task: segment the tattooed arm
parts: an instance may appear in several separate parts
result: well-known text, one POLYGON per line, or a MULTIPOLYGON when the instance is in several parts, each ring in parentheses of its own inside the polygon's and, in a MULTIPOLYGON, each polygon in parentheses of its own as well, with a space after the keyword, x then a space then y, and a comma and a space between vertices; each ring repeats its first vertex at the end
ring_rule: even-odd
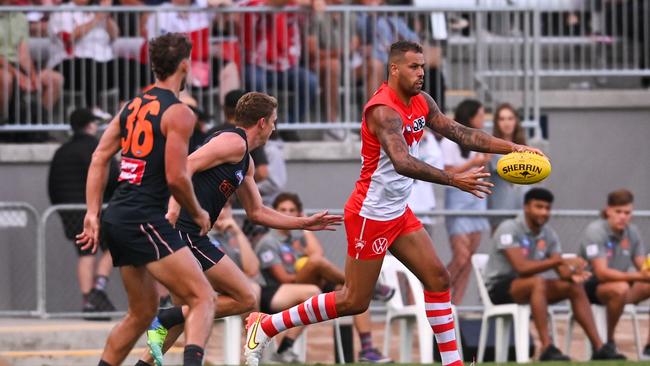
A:
POLYGON ((403 123, 399 114, 389 107, 380 105, 369 110, 366 116, 369 129, 378 139, 382 148, 388 155, 397 173, 415 179, 446 185, 454 186, 480 197, 484 194, 491 193, 488 188, 494 185, 486 181, 481 181, 480 178, 489 177, 489 173, 483 171, 483 167, 471 169, 465 173, 454 174, 438 169, 416 158, 409 154, 408 147, 403 135, 403 123))
POLYGON ((481 130, 467 127, 449 118, 442 113, 431 96, 424 92, 422 92, 429 106, 429 114, 426 122, 428 127, 457 143, 463 148, 479 152, 505 154, 516 151, 528 151, 544 155, 540 150, 523 145, 519 145, 493 136, 481 130))

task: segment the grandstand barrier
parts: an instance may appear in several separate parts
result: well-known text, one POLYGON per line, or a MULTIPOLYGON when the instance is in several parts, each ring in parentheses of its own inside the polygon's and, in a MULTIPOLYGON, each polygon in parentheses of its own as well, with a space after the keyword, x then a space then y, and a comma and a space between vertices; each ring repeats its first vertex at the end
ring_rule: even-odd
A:
MULTIPOLYGON (((597 79, 650 76, 650 54, 649 25, 634 16, 641 0, 632 0, 622 7, 616 2, 585 1, 541 0, 474 0, 468 1, 437 1, 422 7, 391 7, 330 6, 320 15, 303 8, 166 6, 109 7, 89 6, 83 10, 90 13, 109 13, 120 28, 120 35, 109 46, 121 63, 112 66, 113 81, 123 80, 124 90, 106 87, 96 94, 67 90, 52 109, 42 109, 42 96, 37 93, 25 93, 18 89, 2 109, 0 131, 68 130, 68 112, 79 106, 97 107, 111 115, 116 112, 125 91, 148 85, 152 80, 142 48, 146 38, 170 29, 188 32, 194 42, 193 73, 189 82, 191 94, 214 121, 221 122, 221 99, 231 87, 232 78, 240 77, 241 86, 250 88, 254 86, 279 98, 280 129, 355 129, 359 127, 361 108, 385 74, 385 64, 379 62, 371 45, 373 27, 395 30, 399 28, 408 29, 416 39, 426 46, 427 56, 443 70, 449 98, 474 97, 493 107, 516 93, 527 126, 539 133, 540 95, 543 78, 567 78, 580 87, 597 79), (297 27, 296 34, 284 33, 275 41, 287 44, 295 35, 299 41, 292 50, 300 54, 297 61, 319 85, 316 89, 310 89, 309 78, 295 79, 284 73, 263 80, 245 67, 259 40, 250 37, 253 24, 260 29, 275 29, 279 21, 297 27)), ((53 57, 66 41, 61 33, 51 34, 43 27, 34 31, 29 43, 32 57, 38 68, 54 67, 53 57)), ((64 17, 72 11, 64 6, 23 7, 6 6, 2 12, 30 12, 30 19, 64 17)))
POLYGON ((29 316, 38 316, 37 272, 38 264, 34 259, 38 257, 37 238, 36 231, 39 215, 34 207, 24 202, 0 202, 0 247, 3 253, 0 257, 0 317, 29 316))
MULTIPOLYGON (((4 263, 0 267, 5 273, 0 276, 0 317, 13 316, 27 316, 47 318, 80 318, 89 314, 80 312, 80 296, 76 276, 77 255, 70 240, 65 237, 60 213, 75 213, 83 217, 85 204, 50 205, 41 215, 30 205, 20 202, 0 202, 0 229, 3 233, 0 240, 4 263)), ((600 216, 597 210, 554 210, 549 224, 556 230, 562 243, 563 253, 577 253, 581 232, 589 223, 600 216)), ((486 217, 494 224, 499 220, 515 217, 521 213, 516 210, 494 210, 483 212, 448 210, 414 212, 422 219, 432 219, 426 225, 439 252, 449 244, 444 225, 444 218, 450 216, 469 216, 486 217)), ((93 316, 121 317, 126 309, 126 299, 117 270, 111 276, 109 295, 119 311, 108 313, 92 313, 93 316)), ((637 226, 643 238, 650 238, 650 211, 635 211, 633 221, 637 226)), ((345 250, 341 247, 324 246, 327 257, 345 257, 345 250)), ((458 306, 459 314, 481 312, 483 306, 477 305, 458 306)), ((479 252, 489 252, 488 235, 483 235, 479 252)), ((377 314, 383 314, 386 309, 376 303, 371 310, 377 314)), ((236 218, 241 219, 246 214, 242 209, 232 210, 236 218)), ((569 310, 563 304, 553 307, 561 313, 569 310)), ((331 214, 343 214, 342 209, 329 209, 331 214)), ((322 209, 305 209, 305 214, 312 214, 322 209)), ((647 304, 640 307, 639 313, 647 310, 647 304)))

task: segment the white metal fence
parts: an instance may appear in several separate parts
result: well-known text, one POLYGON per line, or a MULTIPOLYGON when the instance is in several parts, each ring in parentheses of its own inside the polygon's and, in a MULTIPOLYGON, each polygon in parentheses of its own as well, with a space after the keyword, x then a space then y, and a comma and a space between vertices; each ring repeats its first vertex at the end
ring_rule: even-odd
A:
POLYGON ((37 274, 39 266, 37 259, 41 256, 37 247, 37 231, 39 214, 31 205, 21 202, 0 202, 0 246, 2 253, 0 257, 0 316, 33 316, 38 314, 39 306, 37 288, 38 278, 37 274))
MULTIPOLYGON (((25 203, 0 202, 0 258, 2 262, 0 268, 0 317, 23 316, 35 316, 55 318, 89 316, 81 311, 81 299, 76 276, 77 255, 71 241, 65 234, 65 220, 61 220, 61 214, 77 214, 82 217, 85 206, 76 204, 51 206, 40 214, 32 207, 25 203)), ((493 225, 506 218, 514 217, 519 211, 498 211, 476 212, 440 210, 418 213, 419 217, 432 219, 429 229, 437 252, 444 264, 451 259, 449 241, 444 225, 444 218, 458 215, 487 217, 493 225)), ((596 210, 558 210, 553 213, 550 224, 557 232, 562 243, 563 252, 577 254, 581 233, 588 224, 600 215, 596 210)), ((322 232, 318 234, 327 257, 335 263, 342 265, 346 255, 344 232, 342 228, 334 232, 322 232)), ((115 270, 108 287, 107 292, 119 311, 111 313, 92 313, 93 317, 122 315, 126 308, 126 299, 119 276, 115 270)), ((641 232, 643 238, 650 238, 650 211, 639 211, 634 213, 634 220, 641 232)), ((471 283, 464 305, 460 307, 461 311, 476 311, 482 309, 471 283)), ((489 233, 485 232, 478 252, 490 252, 489 233)), ((243 218, 244 211, 235 210, 235 217, 243 218)), ((341 209, 330 209, 330 213, 342 213, 341 209)), ((307 213, 315 213, 317 209, 307 209, 307 213)))
POLYGON ((414 39, 425 45, 428 64, 425 88, 449 108, 458 98, 473 97, 492 105, 510 101, 521 108, 528 127, 536 127, 540 114, 540 90, 546 87, 547 80, 567 79, 571 86, 597 85, 616 79, 650 77, 650 49, 647 1, 556 0, 482 1, 431 2, 424 7, 403 6, 387 7, 331 6, 322 14, 299 8, 241 7, 218 8, 194 6, 126 7, 2 7, 4 14, 28 14, 30 35, 28 43, 35 69, 18 62, 15 54, 0 55, 11 64, 0 67, 0 131, 68 129, 68 112, 79 106, 96 107, 112 115, 121 102, 152 82, 143 46, 147 38, 170 31, 189 32, 194 43, 192 76, 189 81, 191 94, 214 121, 221 122, 223 98, 228 91, 237 88, 256 89, 276 95, 280 101, 281 129, 358 128, 362 104, 386 75, 386 46, 396 39, 414 39), (94 27, 91 39, 75 38, 74 27, 95 20, 101 18, 94 27), (86 58, 94 57, 97 62, 68 60, 76 50, 86 58), (38 72, 51 67, 65 77, 39 74, 38 72), (112 25, 119 29, 119 35, 113 34, 112 25))

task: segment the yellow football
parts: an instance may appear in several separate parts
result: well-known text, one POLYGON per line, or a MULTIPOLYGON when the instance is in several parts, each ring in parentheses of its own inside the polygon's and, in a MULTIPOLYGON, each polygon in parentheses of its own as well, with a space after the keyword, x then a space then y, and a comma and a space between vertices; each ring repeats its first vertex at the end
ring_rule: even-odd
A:
POLYGON ((548 159, 540 155, 529 152, 514 152, 503 156, 498 160, 497 167, 497 172, 500 177, 509 182, 517 184, 533 184, 541 181, 550 175, 551 171, 551 165, 548 159))

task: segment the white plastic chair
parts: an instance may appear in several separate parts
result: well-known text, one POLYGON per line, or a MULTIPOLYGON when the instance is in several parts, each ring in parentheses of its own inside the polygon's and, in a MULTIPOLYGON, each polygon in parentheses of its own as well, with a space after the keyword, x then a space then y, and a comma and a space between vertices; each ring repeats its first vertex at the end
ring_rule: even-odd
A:
POLYGON ((486 346, 489 323, 488 322, 490 318, 496 318, 495 357, 495 361, 498 363, 506 362, 510 338, 510 326, 514 323, 516 363, 526 363, 530 361, 529 352, 529 339, 530 315, 531 313, 529 305, 510 304, 494 305, 489 297, 487 289, 484 282, 483 273, 488 260, 488 254, 474 254, 471 259, 473 268, 476 278, 480 296, 484 306, 479 341, 478 357, 477 362, 479 363, 483 362, 484 355, 486 346))
MULTIPOLYGON (((603 342, 607 340, 607 311, 605 306, 592 303, 591 308, 598 334, 603 342)), ((631 319, 633 324, 633 328, 638 359, 643 360, 644 359, 640 333, 636 308, 635 304, 626 304, 623 311, 623 316, 628 315, 631 319)), ((569 314, 567 333, 565 340, 565 348, 567 355, 569 353, 571 345, 574 325, 576 323, 572 313, 569 314)), ((590 358, 593 352, 591 344, 587 338, 585 338, 585 349, 586 357, 590 358)))
MULTIPOLYGON (((414 325, 417 327, 420 356, 420 363, 429 364, 433 362, 433 345, 434 335, 426 315, 422 284, 415 275, 393 256, 387 255, 384 259, 381 274, 383 284, 395 288, 395 294, 386 304, 387 308, 384 345, 384 355, 389 353, 391 333, 391 323, 395 320, 400 320, 400 363, 412 363, 411 351, 414 325), (402 292, 398 278, 398 273, 403 273, 413 294, 415 304, 404 306, 402 292)), ((456 339, 460 341, 460 330, 458 321, 455 322, 456 339)), ((458 341, 459 352, 462 360, 462 346, 458 341)), ((452 314, 457 318, 454 307, 452 305, 452 314)))

